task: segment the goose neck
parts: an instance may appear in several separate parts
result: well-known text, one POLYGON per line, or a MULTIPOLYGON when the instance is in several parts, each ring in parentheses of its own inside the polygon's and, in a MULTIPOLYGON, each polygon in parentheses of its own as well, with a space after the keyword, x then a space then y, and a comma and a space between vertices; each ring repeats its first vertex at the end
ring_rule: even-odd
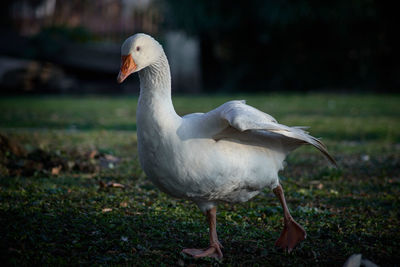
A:
POLYGON ((145 68, 139 72, 140 84, 140 98, 147 99, 147 98, 152 99, 156 98, 165 99, 171 99, 171 79, 169 65, 164 53, 159 59, 159 60, 145 68))
POLYGON ((168 61, 164 53, 163 53, 159 60, 145 68, 139 71, 140 84, 139 109, 148 115, 142 114, 148 119, 151 113, 152 120, 158 120, 162 117, 163 118, 169 117, 171 119, 178 117, 174 109, 171 97, 171 79, 168 61))

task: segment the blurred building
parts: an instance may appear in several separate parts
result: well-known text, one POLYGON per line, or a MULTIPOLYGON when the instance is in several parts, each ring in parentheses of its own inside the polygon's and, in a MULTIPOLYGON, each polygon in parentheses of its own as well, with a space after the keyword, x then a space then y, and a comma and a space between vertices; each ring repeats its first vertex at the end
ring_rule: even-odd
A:
MULTIPOLYGON (((182 32, 172 31, 166 31, 163 27, 166 2, 150 0, 72 0, 68 1, 52 0, 17 0, 10 3, 9 10, 12 26, 19 36, 11 38, 9 44, 0 45, 0 53, 9 56, 0 60, 0 73, 6 73, 10 66, 19 66, 20 71, 10 70, 22 77, 35 77, 34 80, 39 80, 36 75, 25 75, 32 70, 31 65, 38 66, 35 73, 39 73, 42 68, 42 63, 16 60, 9 57, 29 58, 54 63, 46 66, 60 67, 50 73, 58 73, 57 79, 53 79, 52 87, 57 91, 66 92, 70 91, 75 92, 88 91, 95 94, 94 87, 99 92, 132 92, 131 78, 128 83, 116 87, 114 77, 119 68, 120 60, 120 45, 123 40, 134 33, 143 32, 153 36, 163 43, 170 62, 174 90, 181 92, 199 92, 201 87, 200 62, 200 53, 197 39, 188 36, 182 32), (69 82, 62 82, 63 78, 61 69, 63 69, 75 78, 75 82, 65 73, 65 79, 69 82), (54 80, 61 80, 58 86, 54 80), (15 46, 16 42, 23 45, 15 46)), ((21 83, 31 85, 24 91, 36 91, 32 81, 21 83)), ((14 90, 22 86, 15 78, 14 90)), ((41 82, 37 87, 42 91, 45 86, 41 82)))
POLYGON ((18 0, 12 2, 11 11, 11 16, 16 27, 19 32, 24 35, 33 35, 38 33, 42 28, 55 26, 74 27, 82 27, 100 38, 104 40, 118 40, 122 37, 132 33, 140 31, 155 35, 159 33, 161 23, 163 18, 159 5, 154 4, 154 1, 148 0, 98 0, 94 1, 82 0, 56 1, 58 0, 18 0))
MULTIPOLYGON (((79 84, 86 80, 87 88, 111 92, 129 91, 132 86, 123 84, 117 87, 112 83, 120 61, 119 48, 122 41, 133 33, 144 32, 152 35, 163 44, 171 65, 173 88, 180 92, 197 92, 201 90, 225 92, 243 91, 247 92, 289 90, 299 91, 314 90, 372 90, 397 91, 400 87, 400 53, 397 30, 398 10, 384 1, 355 0, 321 1, 266 1, 250 0, 233 4, 228 0, 201 1, 195 0, 33 0, 0 1, 0 22, 8 26, 0 28, 2 38, 7 41, 0 42, 0 55, 53 63, 79 84)), ((3 64, 7 68, 19 64, 3 64)), ((137 79, 128 78, 129 83, 137 79)), ((8 73, 2 69, 0 73, 8 73)))

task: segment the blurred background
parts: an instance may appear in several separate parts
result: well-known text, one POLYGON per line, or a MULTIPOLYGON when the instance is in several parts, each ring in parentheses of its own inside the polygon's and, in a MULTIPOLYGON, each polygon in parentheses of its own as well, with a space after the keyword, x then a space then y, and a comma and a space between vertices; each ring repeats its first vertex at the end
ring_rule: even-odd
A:
POLYGON ((400 62, 396 9, 385 1, 362 0, 314 1, 310 0, 286 1, 260 1, 254 0, 234 2, 225 0, 214 1, 142 0, 72 0, 68 1, 52 0, 1 0, 0 53, 0 94, 43 93, 50 94, 138 93, 138 78, 131 77, 121 86, 115 82, 120 62, 120 44, 129 36, 138 32, 144 32, 153 36, 163 44, 170 62, 173 81, 173 91, 181 93, 219 93, 287 91, 343 91, 396 92, 400 86, 400 62))
POLYGON ((245 1, 206 0, 0 0, 0 262, 5 266, 155 266, 219 266, 217 261, 194 261, 178 253, 185 245, 196 246, 205 243, 208 234, 203 215, 189 202, 168 197, 153 185, 140 167, 137 150, 136 112, 140 81, 135 73, 122 84, 115 82, 120 66, 120 46, 127 37, 139 32, 151 34, 164 46, 171 67, 174 109, 180 115, 196 112, 207 112, 232 99, 246 99, 248 104, 274 116, 281 124, 311 126, 311 135, 322 138, 339 165, 338 169, 331 168, 316 149, 304 147, 289 155, 287 168, 278 174, 294 216, 306 229, 310 238, 290 254, 272 249, 282 227, 282 217, 279 205, 270 190, 266 189, 250 202, 236 206, 223 205, 219 208, 218 231, 225 248, 224 266, 341 266, 354 253, 381 266, 399 266, 400 234, 400 74, 399 9, 385 1, 370 0, 296 1, 249 0, 245 1))

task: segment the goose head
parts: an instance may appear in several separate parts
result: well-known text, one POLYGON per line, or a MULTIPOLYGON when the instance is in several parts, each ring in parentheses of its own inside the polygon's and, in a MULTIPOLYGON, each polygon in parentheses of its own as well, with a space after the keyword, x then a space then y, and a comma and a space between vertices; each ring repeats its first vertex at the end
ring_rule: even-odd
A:
POLYGON ((122 45, 121 50, 121 66, 120 71, 117 78, 117 82, 121 83, 131 74, 139 71, 156 62, 163 54, 163 50, 161 46, 155 39, 148 35, 141 33, 132 36, 126 39, 122 45))

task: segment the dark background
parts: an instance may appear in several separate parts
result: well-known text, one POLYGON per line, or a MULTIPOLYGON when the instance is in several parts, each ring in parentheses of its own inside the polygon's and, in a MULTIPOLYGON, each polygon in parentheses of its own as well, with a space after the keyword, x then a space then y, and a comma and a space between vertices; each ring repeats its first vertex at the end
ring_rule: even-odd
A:
POLYGON ((397 92, 400 86, 400 71, 397 8, 388 1, 355 0, 347 1, 242 1, 234 2, 225 0, 213 1, 181 1, 177 0, 157 1, 104 0, 96 1, 19 0, 1 2, 0 92, 9 94, 32 93, 131 93, 137 90, 138 82, 136 78, 129 78, 127 84, 121 86, 114 83, 119 66, 119 47, 124 39, 137 32, 145 32, 152 35, 164 45, 170 61, 176 62, 172 69, 174 90, 184 93, 298 91, 354 91, 397 92), (189 43, 190 54, 185 58, 186 49, 178 50, 189 43), (168 36, 178 36, 180 41, 173 43, 168 36))

